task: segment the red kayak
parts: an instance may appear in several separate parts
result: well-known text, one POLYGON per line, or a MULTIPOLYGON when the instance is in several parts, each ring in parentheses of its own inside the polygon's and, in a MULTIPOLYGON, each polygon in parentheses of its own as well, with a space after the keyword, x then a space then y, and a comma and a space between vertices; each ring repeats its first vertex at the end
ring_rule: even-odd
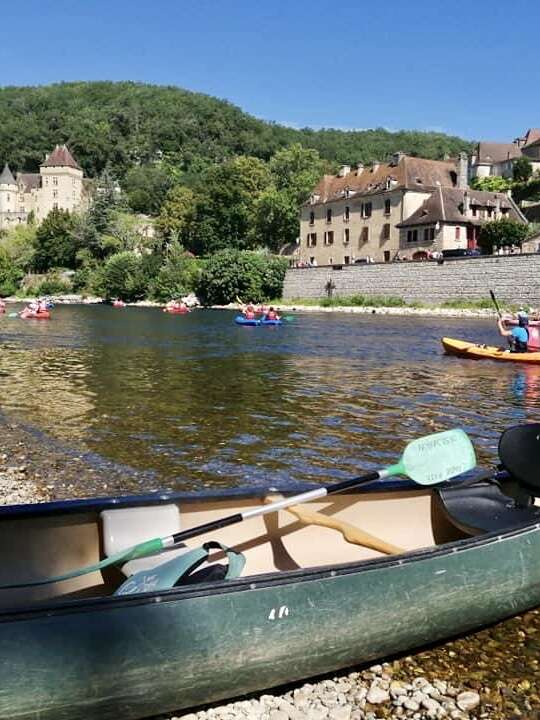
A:
POLYGON ((186 314, 190 312, 188 308, 186 307, 171 307, 167 308, 167 307, 163 309, 163 311, 172 314, 186 314))
POLYGON ((50 319, 51 316, 49 311, 41 311, 39 312, 27 310, 23 310, 20 314, 20 319, 34 319, 41 320, 50 319))

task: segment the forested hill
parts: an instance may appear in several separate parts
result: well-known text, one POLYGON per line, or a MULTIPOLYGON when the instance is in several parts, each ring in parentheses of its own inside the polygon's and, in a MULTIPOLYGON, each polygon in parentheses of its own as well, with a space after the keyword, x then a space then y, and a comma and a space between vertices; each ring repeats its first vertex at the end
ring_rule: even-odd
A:
POLYGON ((354 131, 295 129, 256 119, 228 102, 175 87, 156 86, 129 82, 78 82, 39 87, 0 87, 0 163, 9 162, 13 170, 36 171, 45 154, 59 143, 67 143, 88 176, 97 176, 108 163, 121 179, 131 167, 163 160, 187 174, 199 172, 209 165, 237 155, 249 155, 268 160, 280 149, 293 143, 316 149, 324 160, 341 164, 384 160, 393 152, 399 151, 430 158, 442 158, 445 153, 453 155, 470 147, 469 142, 439 133, 406 131, 392 133, 382 129, 354 131))

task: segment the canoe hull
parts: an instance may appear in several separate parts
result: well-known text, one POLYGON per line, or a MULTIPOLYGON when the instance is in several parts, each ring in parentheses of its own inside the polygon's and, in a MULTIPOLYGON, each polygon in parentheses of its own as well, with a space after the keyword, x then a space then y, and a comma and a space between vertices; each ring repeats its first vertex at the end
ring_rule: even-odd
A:
POLYGON ((235 323, 241 326, 277 326, 282 325, 282 320, 265 320, 261 318, 257 319, 247 319, 242 316, 235 316, 235 323))
POLYGON ((463 341, 445 337, 441 339, 442 344, 445 350, 448 354, 470 359, 483 360, 492 360, 506 362, 513 362, 540 365, 540 352, 514 353, 491 346, 483 346, 471 342, 463 341))
POLYGON ((71 601, 32 610, 4 611, 0 614, 1 673, 0 718, 29 718, 43 720, 140 718, 213 702, 381 658, 476 628, 540 604, 540 528, 536 524, 496 535, 486 535, 395 558, 309 570, 297 570, 208 585, 190 586, 156 595, 71 601))

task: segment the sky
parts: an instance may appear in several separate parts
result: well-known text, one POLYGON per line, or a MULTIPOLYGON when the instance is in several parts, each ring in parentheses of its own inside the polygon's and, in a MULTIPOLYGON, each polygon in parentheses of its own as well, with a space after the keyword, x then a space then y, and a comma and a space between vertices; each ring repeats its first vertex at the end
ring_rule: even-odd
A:
POLYGON ((530 127, 540 127, 540 0, 446 0, 325 1, 317 0, 88 0, 27 0, 23 3, 3 3, 0 31, 0 85, 37 85, 76 80, 128 80, 176 86, 226 99, 257 117, 297 127, 357 129, 371 128, 435 130, 474 140, 511 141, 530 127))

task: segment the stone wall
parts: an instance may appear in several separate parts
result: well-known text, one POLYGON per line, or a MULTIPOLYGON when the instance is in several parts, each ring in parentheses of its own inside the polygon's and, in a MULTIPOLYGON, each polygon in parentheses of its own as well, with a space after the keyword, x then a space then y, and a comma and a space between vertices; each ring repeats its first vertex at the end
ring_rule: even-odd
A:
POLYGON ((499 301, 518 304, 522 302, 536 307, 540 307, 540 254, 517 255, 446 259, 442 265, 432 262, 413 262, 331 266, 291 269, 287 271, 283 292, 283 299, 304 298, 321 298, 327 296, 326 285, 330 279, 335 286, 333 296, 350 296, 356 294, 400 297, 407 301, 421 301, 431 303, 438 303, 456 298, 489 299, 489 290, 493 289, 499 301))

